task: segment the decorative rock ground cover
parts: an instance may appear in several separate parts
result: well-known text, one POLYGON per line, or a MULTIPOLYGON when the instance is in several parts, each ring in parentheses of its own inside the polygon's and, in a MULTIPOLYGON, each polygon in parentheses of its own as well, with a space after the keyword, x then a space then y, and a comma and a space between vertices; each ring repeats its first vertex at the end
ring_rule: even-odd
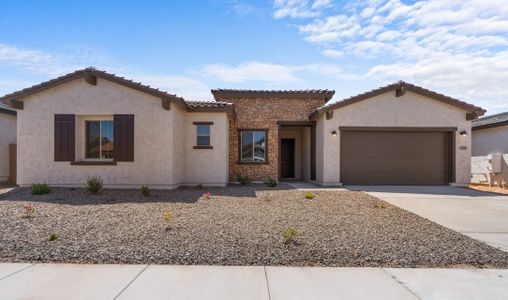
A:
POLYGON ((27 187, 4 191, 0 196, 0 261, 7 262, 137 263, 170 264, 265 265, 313 266, 436 267, 472 266, 481 267, 508 267, 508 254, 363 193, 350 191, 315 191, 315 199, 306 199, 304 191, 295 190, 283 185, 273 189, 258 185, 234 186, 223 188, 183 188, 171 191, 151 190, 149 197, 143 197, 140 190, 103 190, 99 195, 90 195, 83 189, 53 188, 50 194, 34 196, 27 187), (294 242, 284 245, 281 233, 292 226, 304 235, 294 237, 294 242), (36 210, 34 218, 25 218, 23 205, 30 202, 36 210), (49 236, 53 232, 57 236, 51 242, 49 236), (202 195, 210 191, 211 200, 202 195))

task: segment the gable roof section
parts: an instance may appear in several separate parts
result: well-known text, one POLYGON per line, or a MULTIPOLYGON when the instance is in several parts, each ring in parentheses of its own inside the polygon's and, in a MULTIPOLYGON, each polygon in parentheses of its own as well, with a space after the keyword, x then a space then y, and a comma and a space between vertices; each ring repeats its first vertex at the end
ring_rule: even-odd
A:
POLYGON ((503 112, 505 113, 501 113, 493 115, 480 118, 476 120, 472 121, 472 128, 473 130, 477 130, 495 127, 504 126, 508 125, 508 112, 503 112))
POLYGON ((1 103, 0 104, 0 113, 2 113, 11 115, 15 116, 17 115, 16 111, 6 105, 5 105, 1 103))
POLYGON ((192 105, 188 105, 185 99, 150 86, 121 77, 114 74, 99 70, 92 67, 78 70, 60 77, 47 81, 41 83, 7 95, 0 97, 0 101, 12 107, 16 107, 12 102, 16 102, 25 97, 57 86, 80 78, 84 78, 88 81, 91 76, 92 84, 96 77, 116 83, 121 85, 171 102, 175 104, 185 111, 226 111, 230 109, 231 105, 229 106, 224 104, 210 105, 199 107, 192 105))
POLYGON ((216 101, 222 101, 230 99, 247 98, 284 98, 307 99, 323 99, 325 103, 329 101, 333 96, 335 92, 334 90, 265 90, 253 90, 231 89, 214 89, 211 91, 216 101))
POLYGON ((392 91, 396 91, 397 95, 400 92, 402 96, 406 90, 450 105, 461 108, 468 112, 467 119, 470 120, 474 119, 484 114, 485 110, 480 107, 475 106, 451 97, 402 81, 391 84, 354 96, 344 99, 340 101, 317 109, 310 117, 311 119, 315 119, 324 113, 352 104, 392 91))

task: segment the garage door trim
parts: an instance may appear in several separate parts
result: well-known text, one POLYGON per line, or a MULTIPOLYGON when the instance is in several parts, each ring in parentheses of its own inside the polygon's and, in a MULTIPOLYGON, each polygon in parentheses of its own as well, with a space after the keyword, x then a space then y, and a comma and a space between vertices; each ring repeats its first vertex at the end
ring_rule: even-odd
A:
MULTIPOLYGON (((456 154, 456 135, 457 127, 399 127, 365 126, 339 126, 339 138, 342 138, 342 131, 383 131, 402 132, 406 131, 423 132, 445 132, 449 133, 448 140, 450 144, 448 148, 447 162, 448 172, 447 171, 448 182, 451 183, 455 182, 455 178, 456 154)), ((343 144, 341 140, 340 144, 339 155, 339 159, 341 171, 341 176, 342 178, 343 154, 342 156, 343 150, 342 148, 343 144)))

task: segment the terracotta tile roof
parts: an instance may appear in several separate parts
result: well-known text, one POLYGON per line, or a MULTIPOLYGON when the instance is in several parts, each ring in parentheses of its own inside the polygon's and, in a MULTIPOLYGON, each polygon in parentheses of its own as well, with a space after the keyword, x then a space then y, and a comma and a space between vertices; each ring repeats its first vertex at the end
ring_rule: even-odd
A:
MULTIPOLYGON (((0 98, 0 103, 9 104, 11 100, 18 100, 22 98, 73 80, 91 75, 114 82, 119 84, 160 98, 169 100, 184 110, 195 111, 224 111, 229 109, 232 107, 219 103, 216 105, 197 105, 193 104, 189 105, 190 101, 185 100, 185 99, 150 86, 110 73, 91 67, 75 71, 73 72, 41 83, 6 95, 0 98)), ((203 103, 199 101, 195 103, 203 103)))
POLYGON ((442 94, 402 81, 387 85, 361 94, 344 99, 335 103, 330 104, 317 109, 310 117, 315 118, 327 111, 333 110, 342 107, 380 95, 391 91, 400 90, 404 92, 407 90, 448 104, 454 106, 461 108, 472 114, 472 118, 476 118, 484 114, 485 110, 480 107, 476 106, 442 94))
POLYGON ((473 130, 475 130, 495 127, 508 125, 508 112, 505 112, 497 114, 480 118, 476 120, 473 120, 472 123, 473 130))
POLYGON ((229 99, 247 97, 245 98, 266 97, 297 98, 318 99, 322 99, 326 102, 330 100, 333 96, 335 92, 334 90, 276 90, 254 90, 232 89, 214 89, 211 91, 217 101, 225 100, 229 99))
POLYGON ((231 103, 216 101, 187 101, 185 102, 187 106, 189 111, 226 111, 232 108, 233 104, 231 103))

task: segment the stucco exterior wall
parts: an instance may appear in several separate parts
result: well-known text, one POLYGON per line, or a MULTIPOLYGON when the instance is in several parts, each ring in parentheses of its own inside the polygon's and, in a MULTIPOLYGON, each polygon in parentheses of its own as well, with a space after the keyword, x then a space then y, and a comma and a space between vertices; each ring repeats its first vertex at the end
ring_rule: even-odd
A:
POLYGON ((490 128, 477 130, 472 131, 472 156, 483 156, 495 153, 508 153, 508 125, 504 126, 490 128))
POLYGON ((471 122, 466 120, 466 112, 461 109, 408 91, 401 97, 395 97, 395 92, 393 91, 362 101, 335 110, 332 120, 327 120, 323 114, 318 120, 316 127, 316 180, 319 184, 332 186, 341 184, 340 175, 340 133, 334 136, 330 133, 334 130, 339 131, 339 126, 392 127, 457 127, 456 135, 455 174, 457 185, 465 185, 469 183, 471 166, 470 160, 471 156, 471 122), (458 134, 464 129, 468 134, 464 137, 458 134))
MULTIPOLYGON (((188 181, 193 182, 195 177, 200 179, 201 173, 196 173, 193 161, 188 163, 190 171, 185 170, 187 163, 185 153, 186 136, 184 132, 188 122, 192 123, 192 118, 187 120, 188 113, 182 111, 176 105, 172 105, 169 111, 163 109, 159 98, 98 78, 95 86, 88 84, 81 78, 24 98, 24 109, 18 111, 18 172, 17 176, 18 184, 26 186, 36 182, 44 182, 50 185, 83 186, 88 176, 101 176, 108 187, 130 187, 137 188, 142 185, 147 185, 153 188, 174 188, 188 181), (82 117, 95 116, 109 117, 115 114, 134 114, 134 162, 119 162, 114 166, 90 166, 72 165, 68 162, 54 162, 54 114, 76 114, 76 129, 82 128, 79 121, 82 117)), ((83 150, 77 150, 83 147, 83 135, 76 133, 76 159, 81 159, 83 150)), ((209 180, 216 182, 228 177, 226 172, 219 173, 222 165, 216 167, 217 175, 209 180)), ((205 155, 211 161, 224 161, 223 156, 216 152, 210 152, 205 155)), ((214 113, 210 117, 227 127, 226 113, 220 121, 214 113)), ((216 137, 215 143, 227 145, 227 141, 216 137)), ((206 118, 209 113, 200 113, 202 118, 206 118)), ((222 180, 223 185, 228 180, 222 180)))
POLYGON ((11 115, 3 113, 0 113, 0 182, 8 180, 9 174, 9 144, 16 144, 16 116, 11 115))

